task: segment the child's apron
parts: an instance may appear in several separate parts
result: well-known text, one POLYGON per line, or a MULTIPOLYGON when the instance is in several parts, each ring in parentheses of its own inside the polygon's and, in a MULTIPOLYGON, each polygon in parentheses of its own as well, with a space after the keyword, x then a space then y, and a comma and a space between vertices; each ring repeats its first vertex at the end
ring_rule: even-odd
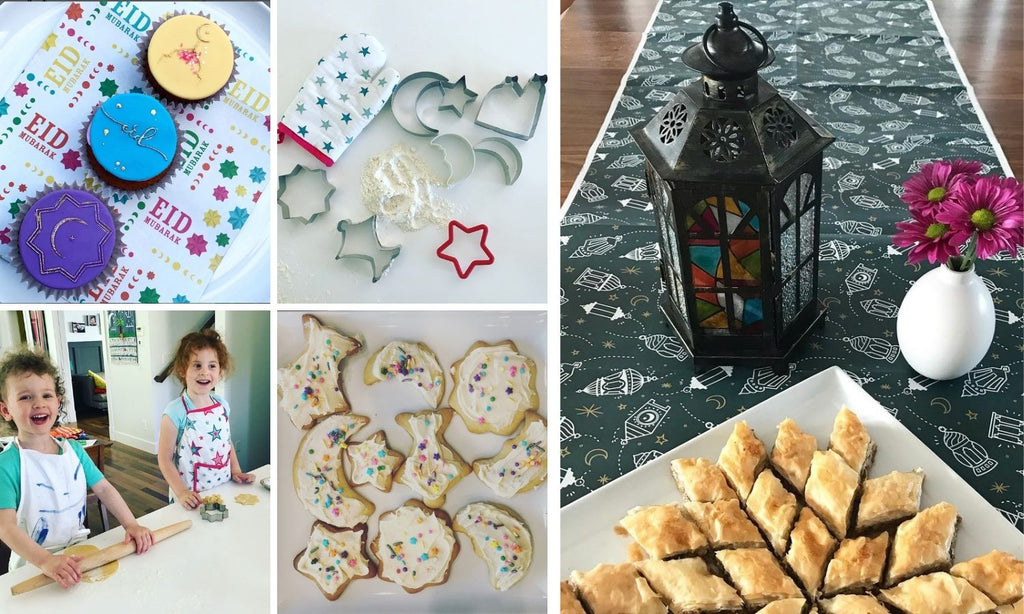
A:
POLYGON ((186 411, 186 419, 177 450, 179 475, 186 486, 195 492, 206 491, 231 480, 230 466, 231 450, 230 431, 226 407, 215 398, 213 405, 202 408, 191 409, 186 395, 182 394, 181 401, 186 411))
MULTIPOLYGON (((46 454, 31 450, 22 449, 16 439, 14 444, 19 448, 21 471, 21 497, 16 513, 17 524, 38 544, 51 552, 57 552, 74 543, 82 541, 88 536, 89 530, 85 526, 87 484, 83 466, 67 440, 54 439, 60 448, 60 454, 46 454)), ((22 566, 27 562, 12 551, 9 567, 12 570, 22 566)))

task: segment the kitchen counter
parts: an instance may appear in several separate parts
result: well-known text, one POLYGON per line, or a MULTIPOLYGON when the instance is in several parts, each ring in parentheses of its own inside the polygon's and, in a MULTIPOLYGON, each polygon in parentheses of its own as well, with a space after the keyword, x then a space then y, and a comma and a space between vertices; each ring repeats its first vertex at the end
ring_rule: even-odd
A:
MULTIPOLYGON (((129 610, 149 614, 192 611, 202 609, 220 614, 266 612, 270 604, 270 527, 271 493, 260 485, 260 480, 271 475, 271 467, 266 465, 253 471, 257 479, 251 484, 242 485, 231 482, 203 494, 219 494, 228 508, 229 517, 222 522, 209 522, 200 518, 198 511, 189 511, 174 503, 144 516, 139 521, 152 530, 186 519, 194 521, 191 528, 160 543, 143 555, 130 555, 119 560, 118 571, 102 582, 82 582, 67 590, 53 584, 16 596, 10 594, 11 587, 38 574, 38 568, 27 566, 0 577, 0 612, 71 611, 84 614, 110 612, 131 603, 129 610), (238 494, 254 494, 260 499, 255 505, 242 505, 234 501, 238 494)), ((123 540, 123 530, 119 527, 91 538, 86 543, 102 548, 123 540)))

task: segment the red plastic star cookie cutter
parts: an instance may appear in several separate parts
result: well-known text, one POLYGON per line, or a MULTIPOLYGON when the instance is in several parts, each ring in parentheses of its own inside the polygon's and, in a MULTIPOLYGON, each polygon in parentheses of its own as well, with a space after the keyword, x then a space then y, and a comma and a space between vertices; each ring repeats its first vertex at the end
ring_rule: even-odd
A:
POLYGON ((495 257, 485 244, 488 234, 488 227, 484 223, 470 228, 455 220, 451 220, 448 227, 448 238, 436 251, 439 258, 454 263, 457 275, 462 279, 466 279, 476 266, 492 265, 495 257), (456 227, 465 235, 480 233, 479 246, 486 258, 477 258, 470 261, 467 267, 463 269, 460 259, 445 252, 455 243, 455 231, 456 227))

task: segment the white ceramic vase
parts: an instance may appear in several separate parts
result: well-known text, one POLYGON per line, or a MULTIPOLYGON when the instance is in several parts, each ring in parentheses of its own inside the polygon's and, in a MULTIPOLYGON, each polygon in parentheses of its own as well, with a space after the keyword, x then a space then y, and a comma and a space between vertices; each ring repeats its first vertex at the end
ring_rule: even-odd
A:
POLYGON ((994 337, 995 311, 991 294, 981 278, 974 271, 956 272, 942 265, 925 274, 910 288, 901 305, 897 319, 897 338, 901 352, 911 367, 920 374, 936 380, 949 380, 963 376, 979 364, 988 351, 994 337))

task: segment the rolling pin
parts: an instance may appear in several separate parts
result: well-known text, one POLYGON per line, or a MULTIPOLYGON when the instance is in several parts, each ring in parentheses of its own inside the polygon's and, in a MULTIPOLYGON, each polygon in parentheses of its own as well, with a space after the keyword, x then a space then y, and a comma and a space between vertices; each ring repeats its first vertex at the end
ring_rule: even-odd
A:
MULTIPOLYGON (((133 541, 126 544, 122 542, 109 546, 81 559, 79 563, 79 569, 82 573, 102 566, 131 554, 137 550, 133 541)), ((44 574, 40 574, 11 587, 11 594, 16 595, 30 591, 56 582, 44 574)), ((185 530, 192 526, 192 520, 184 520, 153 531, 154 544, 164 540, 185 530)))

